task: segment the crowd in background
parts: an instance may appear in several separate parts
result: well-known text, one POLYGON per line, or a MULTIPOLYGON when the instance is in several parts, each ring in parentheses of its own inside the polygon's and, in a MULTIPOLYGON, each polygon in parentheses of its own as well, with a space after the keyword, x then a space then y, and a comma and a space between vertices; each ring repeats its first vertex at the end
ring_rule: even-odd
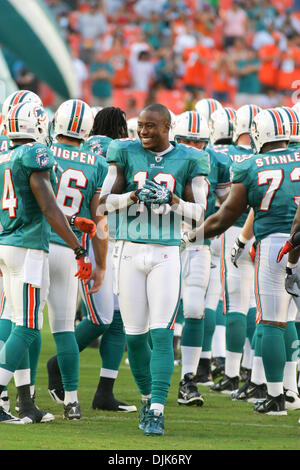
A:
MULTIPOLYGON (((195 102, 204 97, 212 97, 225 104, 237 107, 247 103, 252 103, 267 107, 290 103, 293 92, 300 88, 300 31, 300 1, 284 0, 45 0, 52 12, 63 35, 70 46, 78 81, 77 97, 86 101, 93 106, 117 105, 126 110, 128 117, 135 116, 145 104, 160 101, 176 113, 192 108, 195 102)), ((12 67, 14 78, 19 86, 39 93, 50 106, 53 94, 17 61, 12 67)))

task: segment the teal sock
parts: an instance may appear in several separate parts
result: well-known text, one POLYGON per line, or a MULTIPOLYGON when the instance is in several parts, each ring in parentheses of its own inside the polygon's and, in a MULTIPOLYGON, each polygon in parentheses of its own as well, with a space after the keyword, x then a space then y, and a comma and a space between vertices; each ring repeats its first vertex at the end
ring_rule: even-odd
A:
POLYGON ((263 363, 265 371, 267 382, 282 382, 283 380, 284 368, 286 360, 285 342, 284 339, 285 332, 284 329, 271 325, 267 325, 263 324, 262 327, 263 334, 262 337, 262 353, 263 363))
POLYGON ((284 337, 285 342, 286 356, 286 360, 289 362, 296 362, 299 355, 299 343, 295 321, 288 321, 286 325, 284 337))
POLYGON ((254 346, 255 356, 262 356, 262 342, 263 326, 260 322, 258 325, 257 323, 256 329, 253 336, 252 343, 253 348, 254 346))
POLYGON ((57 358, 58 363, 60 370, 62 379, 63 387, 65 391, 74 391, 78 389, 79 373, 79 351, 77 342, 75 336, 74 332, 61 332, 59 333, 54 333, 53 336, 56 344, 57 358))
POLYGON ((242 353, 245 341, 246 335, 246 322, 247 324, 246 316, 241 313, 235 312, 227 312, 226 315, 226 350, 231 352, 242 353))
POLYGON ((149 395, 151 392, 151 374, 150 370, 151 350, 148 339, 148 332, 140 335, 126 335, 127 346, 128 350, 128 357, 131 370, 135 381, 141 394, 144 395, 149 395))
POLYGON ((31 381, 30 385, 34 385, 35 384, 36 376, 38 365, 40 355, 42 338, 40 330, 39 329, 39 333, 35 339, 31 344, 29 350, 30 372, 31 370, 31 381))
MULTIPOLYGON (((28 352, 30 345, 34 340, 39 333, 39 330, 33 329, 28 328, 23 326, 15 326, 12 330, 10 335, 2 349, 1 356, 0 368, 3 368, 12 372, 20 368, 19 366, 25 364, 21 362, 26 360, 25 353, 28 352)), ((28 357, 28 362, 29 360, 29 354, 28 357)))
POLYGON ((207 351, 211 351, 212 347, 212 340, 216 325, 216 311, 207 308, 205 309, 204 326, 204 334, 202 350, 203 352, 207 351))
POLYGON ((295 326, 297 331, 298 339, 300 339, 300 322, 296 321, 295 322, 295 326))
MULTIPOLYGON (((12 327, 12 323, 10 320, 4 319, 0 319, 0 352, 2 347, 7 340, 10 335, 12 327)), ((6 385, 4 388, 5 392, 7 389, 6 385)))
POLYGON ((113 320, 109 327, 102 336, 99 349, 102 360, 102 368, 107 369, 114 370, 118 371, 124 353, 125 347, 125 334, 123 324, 120 313, 117 309, 114 313, 113 320))
MULTIPOLYGON (((204 318, 200 319, 185 318, 185 321, 182 333, 181 342, 181 346, 202 347, 203 342, 204 330, 204 318)), ((151 334, 152 338, 154 336, 151 334)), ((152 330, 155 331, 157 330, 152 330)))
POLYGON ((252 340, 256 327, 256 307, 252 307, 254 308, 249 309, 247 316, 246 325, 246 336, 249 340, 250 344, 252 344, 252 340))
POLYGON ((226 326, 226 315, 223 314, 223 301, 219 301, 216 313, 216 325, 226 326))
POLYGON ((176 323, 183 324, 184 320, 183 303, 182 299, 181 298, 179 305, 176 317, 176 323))
POLYGON ((75 331, 75 335, 78 346, 80 352, 90 345, 93 341, 103 334, 109 327, 109 324, 99 324, 101 325, 93 324, 89 319, 85 318, 76 326, 75 331))
POLYGON ((174 368, 173 339, 173 330, 160 328, 158 329, 149 330, 152 338, 153 347, 150 365, 152 381, 151 399, 151 403, 156 403, 165 404, 167 397, 172 375, 174 368))

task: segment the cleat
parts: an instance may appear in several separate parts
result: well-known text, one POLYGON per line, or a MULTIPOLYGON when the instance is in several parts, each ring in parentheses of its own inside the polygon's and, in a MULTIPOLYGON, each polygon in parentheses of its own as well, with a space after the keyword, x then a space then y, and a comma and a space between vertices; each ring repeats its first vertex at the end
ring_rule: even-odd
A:
POLYGON ((92 408, 95 409, 110 411, 125 412, 136 412, 137 410, 136 406, 127 404, 116 400, 114 396, 105 398, 100 396, 101 395, 96 392, 92 403, 92 408))
MULTIPOLYGON (((16 402, 15 409, 18 413, 20 409, 19 402, 19 397, 17 393, 16 398, 16 402)), ((33 404, 35 401, 35 391, 34 393, 31 397, 33 404)))
POLYGON ((13 424, 24 424, 21 419, 14 416, 10 413, 4 410, 4 409, 1 405, 0 407, 0 423, 13 424))
POLYGON ((262 414, 273 415, 287 415, 287 413, 285 405, 285 398, 284 394, 281 394, 275 397, 273 397, 267 394, 266 399, 264 400, 257 401, 254 405, 254 411, 262 414))
POLYGON ((300 398, 298 394, 297 393, 290 390, 288 390, 284 389, 285 402, 285 406, 286 410, 299 410, 300 408, 300 398))
POLYGON ((144 434, 150 436, 154 436, 163 435, 164 433, 164 417, 162 413, 157 413, 156 410, 149 410, 146 416, 145 428, 144 429, 144 434))
POLYGON ((251 369, 248 369, 241 366, 240 369, 240 381, 242 382, 246 382, 247 379, 251 377, 251 369))
POLYGON ((217 377, 223 376, 225 372, 225 357, 217 357, 212 360, 211 363, 211 374, 214 381, 217 377))
POLYGON ((54 401, 59 404, 64 404, 64 390, 62 389, 51 389, 53 390, 48 389, 48 391, 50 395, 53 400, 54 401))
POLYGON ((211 359, 205 358, 201 358, 198 365, 197 372, 194 378, 194 381, 196 385, 205 386, 210 386, 214 384, 211 373, 210 360, 211 359))
POLYGON ((10 413, 10 401, 8 396, 3 396, 1 397, 0 398, 0 408, 3 408, 4 411, 8 413, 10 413))
POLYGON ((202 406, 204 401, 203 396, 199 393, 196 385, 194 381, 194 374, 190 373, 184 375, 184 378, 180 381, 179 386, 178 397, 177 401, 179 405, 183 404, 189 406, 194 405, 198 406, 202 406))
POLYGON ((81 413, 80 404, 77 402, 73 402, 75 403, 69 403, 66 405, 64 405, 64 419, 71 420, 80 420, 81 418, 81 413))
POLYGON ((49 359, 47 363, 48 381, 48 391, 51 397, 56 403, 60 404, 64 404, 64 391, 60 371, 57 360, 57 356, 53 356, 53 357, 49 359))
POLYGON ((239 376, 233 377, 229 377, 225 374, 219 381, 210 387, 211 390, 214 391, 220 392, 225 394, 229 394, 239 388, 239 376))
POLYGON ((143 430, 145 429, 146 419, 147 414, 150 409, 150 400, 146 400, 148 401, 144 402, 139 412, 138 416, 139 420, 138 429, 143 430))
POLYGON ((258 400, 262 400, 266 398, 267 390, 266 384, 257 384, 253 383, 248 379, 239 389, 232 392, 231 395, 232 400, 241 401, 255 402, 258 400))
POLYGON ((27 408, 29 409, 24 408, 24 409, 21 408, 19 412, 19 417, 24 424, 27 424, 42 423, 54 421, 55 417, 50 413, 47 413, 41 410, 37 407, 34 405, 29 407, 27 408))

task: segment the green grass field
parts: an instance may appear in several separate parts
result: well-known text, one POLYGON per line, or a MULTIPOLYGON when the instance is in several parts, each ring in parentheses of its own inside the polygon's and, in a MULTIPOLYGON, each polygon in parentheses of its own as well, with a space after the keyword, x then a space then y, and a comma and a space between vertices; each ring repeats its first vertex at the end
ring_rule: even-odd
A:
MULTIPOLYGON (((79 395, 83 416, 81 421, 69 422, 62 419, 62 407, 51 400, 47 390, 46 360, 55 353, 55 346, 45 318, 43 333, 43 341, 36 386, 37 404, 41 409, 54 413, 56 420, 51 423, 18 426, 5 424, 0 425, 0 450, 95 450, 99 451, 122 450, 170 450, 179 452, 185 450, 298 450, 300 446, 300 425, 298 421, 300 411, 290 411, 286 417, 260 416, 252 411, 253 404, 234 402, 226 395, 210 392, 208 387, 199 387, 204 396, 205 402, 202 408, 181 406, 177 405, 177 392, 180 375, 180 367, 175 367, 165 413, 165 435, 158 437, 146 437, 137 427, 137 413, 122 414, 122 413, 94 411, 90 406, 99 379, 100 362, 98 350, 89 348, 80 354, 80 378, 79 395)), ((115 394, 117 398, 140 407, 139 395, 128 366, 123 361, 115 387, 115 394)), ((13 380, 8 387, 13 411, 15 404, 15 390, 13 380)))

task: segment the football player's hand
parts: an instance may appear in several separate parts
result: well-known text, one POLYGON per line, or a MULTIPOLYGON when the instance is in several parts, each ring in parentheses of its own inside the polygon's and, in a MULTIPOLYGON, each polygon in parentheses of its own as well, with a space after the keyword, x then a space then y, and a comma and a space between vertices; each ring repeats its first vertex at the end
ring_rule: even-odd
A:
POLYGON ((100 288, 103 282, 105 274, 105 269, 103 269, 96 267, 92 272, 91 276, 90 277, 86 282, 86 284, 91 283, 89 282, 93 281, 93 285, 90 288, 86 293, 89 295, 96 293, 100 288))
POLYGON ((167 204, 171 202, 173 195, 171 191, 165 186, 161 184, 159 184, 151 180, 146 179, 146 183, 143 185, 143 189, 145 189, 149 190, 149 194, 145 202, 161 205, 162 204, 167 204))
POLYGON ((73 225, 79 230, 88 234, 90 239, 94 237, 96 233, 96 223, 91 220, 87 218, 75 216, 73 220, 73 224, 71 221, 71 225, 73 225))
POLYGON ((285 282, 285 288, 288 293, 293 296, 298 297, 300 296, 300 278, 295 269, 294 268, 292 269, 287 267, 286 269, 285 282))
POLYGON ((189 233, 188 231, 185 231, 181 233, 181 242, 180 251, 183 251, 188 246, 196 240, 195 238, 193 239, 190 238, 189 233))
POLYGON ((144 188, 139 189, 135 191, 135 194, 138 199, 139 202, 147 202, 147 201, 149 197, 152 193, 152 191, 143 187, 144 188))
POLYGON ((238 268, 237 262, 243 251, 245 247, 245 244, 240 241, 239 238, 237 238, 231 250, 231 261, 236 268, 238 268))
POLYGON ((293 244, 288 240, 287 240, 283 246, 279 251, 277 257, 277 262, 279 263, 285 254, 286 254, 293 250, 294 248, 293 244))
POLYGON ((250 251, 249 249, 249 254, 251 259, 253 263, 255 262, 256 250, 257 244, 255 241, 252 245, 250 251))
POLYGON ((75 257, 79 268, 75 276, 76 278, 77 276, 79 280, 88 280, 90 277, 92 273, 92 263, 90 259, 87 254, 87 252, 83 247, 79 247, 74 250, 75 254, 75 257))

